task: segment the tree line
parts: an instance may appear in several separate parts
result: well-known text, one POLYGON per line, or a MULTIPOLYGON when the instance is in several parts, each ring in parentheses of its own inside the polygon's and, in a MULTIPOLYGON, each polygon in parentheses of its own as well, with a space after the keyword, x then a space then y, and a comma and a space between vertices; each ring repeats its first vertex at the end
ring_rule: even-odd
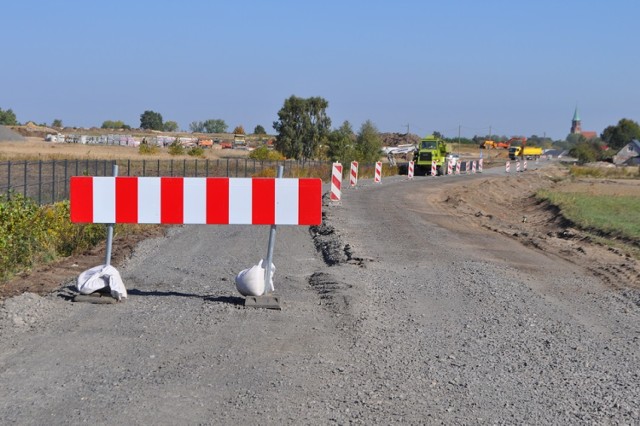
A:
MULTIPOLYGON (((349 121, 345 121, 337 128, 331 129, 331 120, 326 111, 329 105, 328 101, 321 97, 302 98, 292 95, 284 101, 282 108, 278 112, 278 119, 272 123, 276 132, 275 149, 286 157, 304 161, 315 158, 323 158, 333 161, 347 162, 353 160, 365 162, 373 162, 379 158, 382 141, 374 123, 369 120, 365 121, 356 133, 349 121)), ((553 141, 549 138, 533 135, 527 139, 527 144, 531 145, 569 150, 571 154, 582 161, 608 160, 633 139, 640 140, 640 125, 634 120, 623 118, 615 125, 608 126, 598 137, 587 139, 583 134, 569 134, 565 140, 553 141)), ((140 116, 140 129, 173 132, 177 131, 179 127, 176 121, 164 121, 160 113, 147 109, 140 116)), ((193 121, 189 126, 189 130, 194 133, 226 133, 229 127, 223 119, 210 119, 202 121, 193 121)), ((497 141, 506 140, 507 136, 488 135, 465 138, 446 137, 435 130, 433 134, 444 139, 449 143, 478 144, 485 140, 490 139, 497 141)), ((16 115, 11 109, 4 110, 0 107, 0 125, 19 125, 16 115)), ((132 127, 119 120, 107 120, 102 123, 102 129, 117 129, 130 130, 132 127)), ((264 127, 258 124, 254 129, 254 134, 267 135, 264 127)), ((244 126, 240 125, 233 129, 234 134, 245 134, 244 126)), ((51 127, 63 128, 62 120, 54 119, 51 127)))

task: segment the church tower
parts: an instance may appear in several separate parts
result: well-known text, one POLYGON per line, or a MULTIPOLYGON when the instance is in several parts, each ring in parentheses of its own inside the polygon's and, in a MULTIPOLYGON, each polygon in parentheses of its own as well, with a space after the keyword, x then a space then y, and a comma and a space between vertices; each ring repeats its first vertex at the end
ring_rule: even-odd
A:
POLYGON ((581 121, 578 114, 578 110, 577 106, 576 106, 572 121, 570 133, 573 134, 581 134, 582 132, 581 125, 581 121))

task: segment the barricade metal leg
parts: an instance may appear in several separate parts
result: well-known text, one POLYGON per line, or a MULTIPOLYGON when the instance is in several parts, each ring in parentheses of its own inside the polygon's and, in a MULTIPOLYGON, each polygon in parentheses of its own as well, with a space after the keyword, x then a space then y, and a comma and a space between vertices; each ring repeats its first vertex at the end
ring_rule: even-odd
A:
MULTIPOLYGON (((265 287, 264 294, 260 296, 247 296, 245 299, 245 306, 281 310, 280 301, 279 297, 272 294, 274 290, 271 284, 271 267, 273 259, 273 252, 275 244, 275 240, 277 225, 271 225, 270 229, 266 262, 264 281, 265 281, 265 287)), ((279 164, 276 178, 282 178, 284 167, 279 164)))

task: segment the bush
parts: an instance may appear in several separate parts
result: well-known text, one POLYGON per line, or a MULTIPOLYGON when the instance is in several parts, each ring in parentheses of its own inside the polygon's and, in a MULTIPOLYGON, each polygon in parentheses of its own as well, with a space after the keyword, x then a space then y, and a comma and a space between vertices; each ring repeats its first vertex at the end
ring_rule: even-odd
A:
POLYGON ((169 154, 172 155, 184 155, 185 151, 184 147, 176 140, 169 145, 168 150, 169 154))
POLYGON ((43 263, 88 249, 106 237, 105 226, 96 224, 74 224, 70 222, 69 213, 69 201, 46 206, 38 206, 36 202, 19 194, 13 193, 6 196, 0 197, 0 281, 4 281, 11 277, 15 272, 27 269, 38 263, 43 263))
POLYGON ((204 157, 204 149, 201 147, 191 147, 187 152, 188 155, 194 157, 204 157))
POLYGON ((284 156, 280 153, 276 151, 268 149, 268 147, 263 145, 257 148, 250 152, 249 158, 259 161, 277 161, 284 160, 284 156))
POLYGON ((139 153, 145 155, 149 155, 156 154, 158 151, 158 146, 149 144, 145 141, 143 141, 139 146, 139 153))

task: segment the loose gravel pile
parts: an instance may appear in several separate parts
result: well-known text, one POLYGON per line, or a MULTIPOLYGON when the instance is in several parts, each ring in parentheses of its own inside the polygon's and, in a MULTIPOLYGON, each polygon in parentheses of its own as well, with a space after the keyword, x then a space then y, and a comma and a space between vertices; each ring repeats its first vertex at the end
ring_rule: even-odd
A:
POLYGON ((0 125, 0 142, 3 141, 24 141, 27 139, 26 138, 7 127, 2 125, 0 125))

